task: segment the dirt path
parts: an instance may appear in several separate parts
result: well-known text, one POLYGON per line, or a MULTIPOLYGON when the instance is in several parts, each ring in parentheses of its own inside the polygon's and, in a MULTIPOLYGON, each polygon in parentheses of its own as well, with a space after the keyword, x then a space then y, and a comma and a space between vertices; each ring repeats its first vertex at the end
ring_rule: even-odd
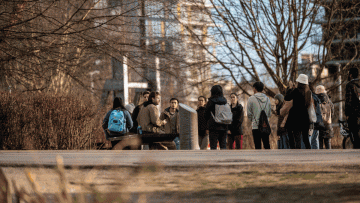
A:
MULTIPOLYGON (((90 169, 66 169, 65 174, 68 181, 67 189, 69 193, 90 192, 94 189, 99 193, 95 199, 104 202, 112 202, 109 200, 117 200, 125 202, 247 202, 360 202, 360 165, 354 165, 341 166, 337 165, 317 166, 315 164, 279 165, 263 165, 223 166, 211 167, 207 166, 195 167, 164 167, 153 163, 142 167, 114 168, 102 169, 98 168, 90 169)), ((37 184, 38 190, 42 193, 55 193, 59 191, 59 178, 54 169, 44 168, 29 168, 30 173, 37 184)), ((27 191, 31 191, 23 168, 2 167, 8 180, 15 180, 17 186, 24 186, 27 191)))

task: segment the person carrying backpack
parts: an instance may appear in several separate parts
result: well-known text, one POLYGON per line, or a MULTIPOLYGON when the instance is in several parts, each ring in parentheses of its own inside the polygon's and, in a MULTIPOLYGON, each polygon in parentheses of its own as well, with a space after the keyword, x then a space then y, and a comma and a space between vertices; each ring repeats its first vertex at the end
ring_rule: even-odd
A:
POLYGON ((264 88, 264 84, 261 82, 255 82, 253 85, 254 96, 253 94, 248 100, 247 109, 247 115, 252 124, 252 130, 255 147, 255 149, 261 149, 261 141, 262 141, 265 149, 270 149, 269 138, 271 131, 268 118, 269 119, 271 115, 271 103, 269 98, 262 92, 264 88))
POLYGON ((206 106, 205 117, 208 126, 207 129, 209 136, 210 146, 211 150, 217 150, 217 143, 219 140, 220 149, 225 151, 226 147, 226 138, 228 129, 228 125, 232 123, 232 115, 230 106, 227 104, 227 100, 223 95, 222 87, 219 85, 214 85, 211 90, 211 95, 206 106))
POLYGON ((319 148, 323 150, 323 144, 325 143, 326 150, 327 149, 331 149, 331 139, 333 136, 332 119, 334 112, 334 106, 333 104, 326 93, 325 87, 322 85, 320 85, 316 87, 316 91, 317 96, 320 100, 320 106, 323 122, 325 126, 325 129, 321 130, 319 130, 319 148))
MULTIPOLYGON (((129 131, 133 126, 133 122, 131 118, 130 114, 125 108, 122 99, 118 97, 115 97, 113 103, 113 108, 107 112, 107 113, 103 121, 102 126, 104 130, 106 138, 107 139, 111 138, 112 137, 117 137, 122 136, 129 132, 129 131)), ((119 140, 115 140, 117 141, 111 141, 113 147, 118 143, 121 141, 119 140)))
MULTIPOLYGON (((311 124, 310 127, 312 130, 312 134, 310 129, 309 131, 310 141, 311 149, 319 149, 319 130, 324 130, 325 128, 325 126, 323 122, 322 115, 321 111, 320 106, 321 101, 320 100, 316 94, 316 93, 313 82, 309 82, 309 87, 312 93, 312 97, 314 102, 316 113, 316 122, 311 124)), ((304 146, 306 145, 302 143, 304 146)))
POLYGON ((357 68, 355 66, 354 68, 350 68, 348 76, 349 81, 346 86, 345 103, 345 113, 346 119, 348 123, 350 132, 352 133, 354 137, 354 141, 353 145, 354 149, 360 149, 360 81, 358 77, 359 73, 357 68))

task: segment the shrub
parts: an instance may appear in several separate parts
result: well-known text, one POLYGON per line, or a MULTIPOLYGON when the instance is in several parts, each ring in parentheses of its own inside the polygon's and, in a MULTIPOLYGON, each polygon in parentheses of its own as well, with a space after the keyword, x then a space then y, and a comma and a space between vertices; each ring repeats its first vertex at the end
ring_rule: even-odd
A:
POLYGON ((44 93, 17 93, 13 94, 5 93, 0 94, 0 116, 2 121, 0 126, 2 138, 2 144, 4 149, 33 149, 37 150, 52 149, 93 149, 95 145, 94 140, 94 134, 98 134, 101 130, 100 115, 94 110, 93 106, 86 101, 81 100, 74 96, 57 96, 44 93))

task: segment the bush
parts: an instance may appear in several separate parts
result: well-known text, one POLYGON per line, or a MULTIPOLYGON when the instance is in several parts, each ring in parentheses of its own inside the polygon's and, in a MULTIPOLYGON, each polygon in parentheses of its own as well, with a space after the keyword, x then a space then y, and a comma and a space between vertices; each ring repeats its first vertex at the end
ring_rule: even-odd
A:
POLYGON ((92 149, 96 146, 94 142, 97 134, 102 133, 101 124, 101 119, 102 115, 98 115, 94 108, 85 101, 81 100, 74 96, 56 96, 43 93, 17 93, 13 94, 5 93, 0 94, 0 116, 2 121, 0 125, 0 130, 2 137, 2 149, 32 149, 36 150, 55 149, 92 149))

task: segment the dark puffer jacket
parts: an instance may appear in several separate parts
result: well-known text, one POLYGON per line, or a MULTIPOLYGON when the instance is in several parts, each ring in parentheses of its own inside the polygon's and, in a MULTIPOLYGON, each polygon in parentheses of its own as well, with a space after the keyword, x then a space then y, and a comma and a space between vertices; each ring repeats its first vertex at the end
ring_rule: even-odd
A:
POLYGON ((242 125, 244 117, 244 115, 243 106, 241 104, 237 103, 235 107, 233 109, 231 105, 231 110, 233 115, 233 119, 232 123, 229 127, 229 131, 230 130, 232 135, 243 135, 242 129, 242 125))
POLYGON ((217 85, 216 85, 212 87, 211 91, 211 95, 212 95, 208 102, 206 106, 205 118, 207 122, 208 126, 208 130, 214 130, 227 131, 228 129, 228 125, 224 124, 220 124, 216 123, 214 119, 211 114, 215 115, 215 106, 216 104, 220 105, 224 105, 227 104, 227 101, 223 94, 221 86, 217 85))
POLYGON ((360 117, 360 105, 358 96, 356 90, 358 88, 360 88, 360 80, 358 79, 352 79, 354 80, 349 81, 346 86, 346 91, 345 110, 345 115, 351 117, 360 117))
POLYGON ((203 131, 207 130, 207 121, 205 117, 206 109, 205 107, 200 107, 197 109, 198 119, 198 129, 199 131, 203 131))

